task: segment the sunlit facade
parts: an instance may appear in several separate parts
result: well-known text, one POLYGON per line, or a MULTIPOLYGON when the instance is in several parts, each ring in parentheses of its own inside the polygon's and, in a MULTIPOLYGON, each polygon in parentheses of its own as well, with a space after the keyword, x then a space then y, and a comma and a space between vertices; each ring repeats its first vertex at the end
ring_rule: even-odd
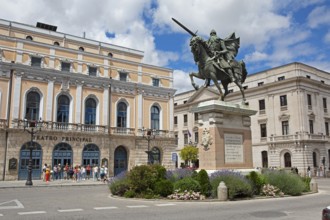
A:
MULTIPOLYGON (((311 168, 313 175, 321 175, 325 168, 329 171, 330 163, 330 140, 329 131, 330 117, 329 113, 330 87, 330 75, 329 73, 301 63, 291 63, 286 65, 281 66, 253 74, 249 74, 244 84, 245 92, 250 109, 256 110, 257 114, 251 117, 253 160, 254 167, 272 167, 290 169, 294 167, 298 168, 299 173, 305 176, 308 166, 311 168)), ((178 139, 178 152, 186 145, 190 144, 198 146, 202 135, 198 133, 198 116, 190 110, 199 103, 205 101, 220 98, 217 92, 214 88, 210 87, 205 89, 196 91, 190 91, 175 95, 174 102, 174 125, 175 135, 178 139)), ((238 88, 231 84, 230 93, 226 98, 226 102, 241 103, 241 95, 238 88)))
POLYGON ((97 41, 64 33, 56 32, 56 27, 49 25, 32 26, 0 19, 0 174, 2 180, 26 179, 30 145, 33 145, 33 179, 40 178, 42 165, 46 163, 52 166, 56 164, 109 166, 109 175, 116 175, 137 165, 146 164, 148 160, 147 151, 151 152, 152 163, 159 163, 168 168, 175 167, 175 162, 171 159, 176 147, 173 132, 173 73, 171 69, 149 65, 142 63, 144 52, 97 41), (24 131, 24 119, 28 122, 36 122, 41 131, 35 134, 32 144, 30 134, 24 131), (153 129, 153 138, 148 139, 143 136, 144 129, 153 129))

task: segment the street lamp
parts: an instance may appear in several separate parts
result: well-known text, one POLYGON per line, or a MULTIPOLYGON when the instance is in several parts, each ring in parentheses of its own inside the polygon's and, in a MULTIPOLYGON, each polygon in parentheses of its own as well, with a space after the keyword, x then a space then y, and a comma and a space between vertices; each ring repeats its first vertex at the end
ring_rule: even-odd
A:
POLYGON ((145 129, 144 127, 140 130, 142 130, 143 138, 145 138, 147 140, 148 144, 148 150, 144 152, 146 152, 148 156, 148 164, 151 164, 151 156, 150 145, 150 141, 151 139, 155 139, 155 135, 156 131, 155 129, 145 129))
POLYGON ((33 143, 34 135, 40 131, 41 131, 41 129, 42 123, 37 123, 36 121, 32 121, 28 122, 27 119, 24 119, 24 131, 28 132, 31 136, 29 148, 30 152, 29 156, 28 169, 28 173, 27 180, 25 184, 27 186, 31 186, 33 185, 32 180, 32 157, 33 143), (30 130, 28 129, 29 127, 30 129, 30 130))

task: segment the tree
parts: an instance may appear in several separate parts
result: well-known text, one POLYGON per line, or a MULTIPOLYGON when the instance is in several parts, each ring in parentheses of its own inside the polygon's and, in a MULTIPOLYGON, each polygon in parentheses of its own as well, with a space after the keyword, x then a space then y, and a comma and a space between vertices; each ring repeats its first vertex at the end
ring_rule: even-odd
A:
POLYGON ((187 161, 188 161, 189 165, 191 161, 192 163, 198 160, 198 148, 194 146, 188 145, 184 147, 179 154, 182 160, 187 161))

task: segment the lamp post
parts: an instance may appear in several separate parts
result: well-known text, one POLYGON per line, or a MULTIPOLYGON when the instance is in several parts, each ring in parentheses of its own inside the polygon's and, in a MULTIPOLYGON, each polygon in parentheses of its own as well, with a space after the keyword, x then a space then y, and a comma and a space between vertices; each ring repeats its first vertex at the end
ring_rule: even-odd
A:
POLYGON ((156 130, 154 129, 145 129, 143 126, 142 130, 143 138, 145 138, 147 140, 148 144, 148 150, 144 152, 146 152, 148 156, 148 164, 151 164, 151 157, 150 144, 150 140, 155 139, 155 134, 156 130))
POLYGON ((41 126, 42 124, 35 121, 30 121, 30 123, 26 120, 28 119, 24 119, 24 131, 28 132, 31 136, 29 148, 30 151, 28 165, 28 173, 27 180, 25 184, 27 186, 31 186, 33 185, 32 178, 32 159, 33 141, 34 135, 40 131, 41 131, 41 126), (28 129, 29 127, 30 129, 30 130, 28 129))

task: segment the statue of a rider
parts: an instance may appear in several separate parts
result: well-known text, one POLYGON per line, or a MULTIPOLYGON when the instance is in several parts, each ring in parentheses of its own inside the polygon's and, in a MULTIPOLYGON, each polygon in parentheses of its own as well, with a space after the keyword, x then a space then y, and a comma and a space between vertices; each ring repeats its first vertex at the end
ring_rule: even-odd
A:
POLYGON ((233 34, 229 37, 225 39, 222 39, 217 36, 216 32, 213 28, 210 33, 210 36, 206 43, 211 51, 213 55, 213 59, 219 64, 220 68, 224 69, 228 76, 230 80, 230 82, 234 82, 236 77, 235 73, 233 70, 234 65, 238 62, 235 59, 235 58, 237 54, 239 45, 238 44, 239 42, 237 38, 236 39, 234 34, 233 34))

